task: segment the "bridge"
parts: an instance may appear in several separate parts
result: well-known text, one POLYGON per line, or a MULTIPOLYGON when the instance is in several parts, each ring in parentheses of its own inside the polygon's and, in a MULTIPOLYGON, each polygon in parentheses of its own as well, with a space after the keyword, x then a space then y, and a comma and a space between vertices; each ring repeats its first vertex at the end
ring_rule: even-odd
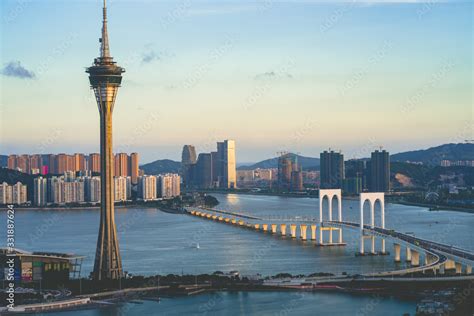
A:
POLYGON ((385 228, 385 208, 384 193, 360 193, 360 222, 343 221, 342 216, 342 197, 340 189, 320 190, 319 194, 319 218, 298 217, 286 218, 261 217, 248 215, 243 213, 212 209, 186 209, 187 214, 210 220, 283 237, 288 236, 295 239, 299 237, 303 242, 312 241, 314 245, 323 247, 332 246, 345 246, 346 244, 343 239, 343 229, 353 229, 359 231, 359 251, 355 254, 359 256, 372 255, 388 255, 385 245, 385 239, 393 240, 395 262, 401 262, 402 247, 405 247, 405 260, 410 263, 410 267, 403 269, 365 274, 364 277, 376 278, 391 276, 401 276, 414 273, 431 271, 435 275, 439 274, 443 275, 446 270, 454 270, 457 276, 472 275, 472 267, 474 263, 474 255, 471 251, 413 236, 409 234, 385 228), (364 205, 369 203, 370 220, 369 224, 364 223, 364 205), (375 226, 375 211, 378 204, 380 211, 380 226, 375 226), (337 219, 333 219, 333 199, 337 200, 337 219), (326 199, 328 203, 327 218, 324 217, 323 203, 326 199), (376 251, 375 239, 380 237, 381 243, 380 250, 376 251), (365 243, 366 239, 370 240, 370 252, 365 252, 365 243), (337 240, 333 239, 333 232, 337 232, 337 240), (323 231, 328 236, 325 242, 323 231))

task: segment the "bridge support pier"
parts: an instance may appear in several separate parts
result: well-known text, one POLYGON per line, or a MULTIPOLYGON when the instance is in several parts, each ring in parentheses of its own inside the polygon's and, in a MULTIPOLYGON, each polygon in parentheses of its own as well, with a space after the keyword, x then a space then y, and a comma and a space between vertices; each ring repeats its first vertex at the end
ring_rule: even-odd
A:
POLYGON ((259 230, 260 228, 260 224, 255 224, 254 226, 255 230, 259 230))
POLYGON ((311 240, 316 240, 316 232, 317 226, 313 224, 312 226, 311 224, 311 240))
POLYGON ((276 234, 277 232, 277 224, 271 224, 271 230, 272 234, 276 234))
POLYGON ((343 243, 342 230, 342 229, 340 226, 338 229, 337 227, 338 233, 338 243, 341 244, 343 243))
POLYGON ((438 272, 440 274, 444 274, 445 272, 445 265, 443 264, 442 263, 439 267, 438 272))
POLYGON ((290 224, 290 230, 291 238, 296 238, 296 224, 290 224))
POLYGON ((472 274, 472 266, 468 265, 466 267, 466 274, 472 274))
POLYGON ((329 244, 332 244, 333 242, 333 240, 332 227, 329 227, 329 244))
POLYGON ((365 237, 362 233, 360 236, 360 246, 359 253, 362 255, 364 255, 365 251, 364 246, 364 241, 365 237))
POLYGON ((263 231, 266 232, 268 231, 268 224, 263 224, 262 227, 263 231))
POLYGON ((436 261, 436 257, 428 253, 426 253, 425 258, 425 265, 429 265, 435 262, 436 261))
POLYGON ((400 262, 401 260, 400 251, 401 253, 401 248, 400 244, 394 243, 394 248, 395 256, 394 261, 396 262, 400 262))
POLYGON ((455 264, 455 270, 456 274, 462 274, 462 264, 457 262, 455 264))
POLYGON ((411 262, 412 260, 412 253, 410 248, 408 246, 406 249, 406 260, 407 262, 411 262))
POLYGON ((286 236, 286 226, 288 225, 284 224, 281 224, 280 227, 280 231, 282 236, 286 236))
POLYGON ((420 264, 420 259, 419 261, 420 256, 419 252, 414 250, 411 250, 411 265, 414 266, 419 266, 420 264))
POLYGON ((307 226, 308 225, 302 224, 300 226, 300 238, 304 241, 306 241, 307 237, 306 238, 307 226))
POLYGON ((385 238, 382 238, 381 241, 381 252, 384 256, 386 253, 386 251, 385 238))
POLYGON ((322 244, 324 243, 323 234, 323 228, 321 224, 320 223, 319 230, 319 244, 323 245, 322 244))
POLYGON ((445 263, 445 270, 452 270, 456 269, 456 264, 453 260, 449 259, 447 259, 447 261, 445 263))
POLYGON ((375 236, 371 236, 371 254, 376 254, 375 249, 375 236))

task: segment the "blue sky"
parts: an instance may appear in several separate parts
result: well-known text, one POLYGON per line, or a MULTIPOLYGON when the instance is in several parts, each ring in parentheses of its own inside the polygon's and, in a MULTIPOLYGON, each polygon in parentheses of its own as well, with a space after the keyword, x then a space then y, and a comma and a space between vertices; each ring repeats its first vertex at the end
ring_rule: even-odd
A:
MULTIPOLYGON (((418 1, 271 1, 133 1, 111 0, 109 4, 109 26, 111 51, 117 63, 127 69, 114 111, 114 145, 117 151, 140 152, 143 163, 159 158, 179 159, 182 144, 195 144, 200 152, 214 150, 216 140, 231 138, 237 141, 237 161, 242 162, 255 161, 275 155, 277 151, 286 150, 312 156, 329 147, 342 150, 348 158, 367 156, 378 145, 395 152, 473 139, 473 36, 472 31, 473 5, 471 1, 422 2, 418 1)), ((1 133, 2 153, 98 152, 99 131, 98 112, 84 70, 98 54, 101 22, 101 1, 1 1, 1 133)))

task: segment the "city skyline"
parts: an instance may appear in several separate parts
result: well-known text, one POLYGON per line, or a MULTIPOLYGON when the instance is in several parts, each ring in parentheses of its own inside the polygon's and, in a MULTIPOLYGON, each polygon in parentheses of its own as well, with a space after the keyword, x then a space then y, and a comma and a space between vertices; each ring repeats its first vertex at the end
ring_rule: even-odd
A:
MULTIPOLYGON (((464 1, 411 3, 378 1, 359 3, 310 3, 250 2, 240 3, 192 2, 183 8, 172 2, 149 3, 137 7, 126 1, 113 1, 112 48, 128 72, 118 103, 121 109, 114 119, 116 152, 139 152, 144 163, 163 157, 179 161, 182 144, 195 144, 197 152, 208 152, 217 139, 235 139, 239 149, 236 159, 241 163, 274 157, 276 151, 285 150, 315 157, 325 148, 342 149, 347 157, 365 157, 381 144, 391 153, 472 139, 472 48, 468 39, 472 37, 472 3, 464 1), (127 38, 126 44, 115 40, 119 35, 127 38), (193 25, 200 25, 199 31, 191 29, 193 25), (359 148, 369 148, 364 154, 359 148)), ((97 115, 92 94, 83 82, 84 56, 97 49, 94 45, 100 16, 100 4, 94 1, 65 3, 55 1, 20 5, 12 0, 1 3, 4 12, 1 65, 2 153, 47 152, 92 152, 98 152, 98 126, 82 127, 97 115), (29 124, 28 134, 17 126, 29 124), (61 107, 67 96, 69 106, 61 107), (66 66, 77 71, 62 71, 66 66), (77 20, 78 11, 85 19, 77 20), (56 115, 67 119, 55 120, 56 115), (48 37, 38 36, 48 32, 48 37)))

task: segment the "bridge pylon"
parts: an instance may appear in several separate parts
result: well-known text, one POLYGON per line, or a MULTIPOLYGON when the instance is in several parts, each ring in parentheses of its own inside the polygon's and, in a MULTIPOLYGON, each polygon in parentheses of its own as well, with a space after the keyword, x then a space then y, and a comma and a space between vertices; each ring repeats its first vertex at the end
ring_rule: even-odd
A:
POLYGON ((342 227, 323 227, 323 199, 327 197, 328 203, 328 221, 333 221, 332 211, 332 202, 335 197, 338 201, 337 212, 337 221, 342 222, 342 193, 341 189, 319 189, 319 223, 320 227, 319 232, 319 245, 334 245, 332 233, 334 229, 339 232, 338 244, 343 244, 342 233, 342 227), (324 243, 323 230, 329 230, 329 243, 327 244, 324 243))
MULTIPOLYGON (((373 192, 371 193, 361 193, 360 196, 360 248, 359 253, 364 256, 365 252, 364 245, 364 240, 367 238, 371 239, 371 254, 377 254, 375 250, 375 235, 367 236, 364 233, 364 205, 367 200, 370 205, 370 226, 373 230, 375 227, 375 205, 378 200, 381 207, 381 224, 380 228, 385 228, 385 213, 384 192, 373 192)), ((381 242, 381 254, 386 254, 385 245, 385 240, 386 239, 382 238, 381 242)))

